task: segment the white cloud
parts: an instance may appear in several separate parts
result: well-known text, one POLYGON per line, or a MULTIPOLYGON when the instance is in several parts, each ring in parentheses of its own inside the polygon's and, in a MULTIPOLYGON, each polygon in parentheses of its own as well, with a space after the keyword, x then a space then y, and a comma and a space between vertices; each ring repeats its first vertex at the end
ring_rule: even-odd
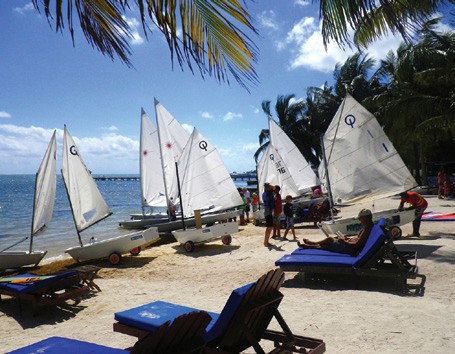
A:
POLYGON ((190 134, 192 134, 194 127, 194 126, 184 123, 182 124, 181 124, 184 129, 190 134))
POLYGON ((300 6, 307 6, 311 4, 311 1, 309 0, 294 0, 294 4, 300 6))
POLYGON ((257 143, 247 143, 249 144, 244 144, 242 148, 243 151, 248 153, 252 153, 256 152, 259 147, 259 144, 257 143))
POLYGON ((105 128, 101 128, 104 130, 110 131, 111 132, 115 132, 119 130, 117 127, 112 125, 112 126, 105 128))
POLYGON ((244 116, 240 113, 227 112, 222 118, 224 122, 232 120, 236 118, 241 118, 244 116))
MULTIPOLYGON (((0 173, 10 174, 21 173, 35 173, 40 163, 54 130, 34 126, 26 127, 7 124, 0 124, 0 158, 0 173)), ((138 159, 139 141, 114 133, 110 133, 97 137, 82 137, 72 136, 75 142, 87 167, 95 173, 99 172, 106 173, 115 173, 127 171, 138 171, 138 159)), ((57 141, 58 147, 57 158, 61 159, 61 150, 63 135, 63 130, 57 128, 57 141)))
POLYGON ((127 23, 130 28, 131 34, 132 35, 131 42, 132 45, 139 45, 145 42, 144 41, 144 40, 140 34, 138 29, 140 25, 139 21, 135 18, 131 18, 123 16, 123 18, 127 23))
POLYGON ((7 113, 9 112, 4 111, 0 111, 0 119, 3 118, 10 118, 12 117, 11 114, 7 113))
POLYGON ((213 119, 214 117, 213 115, 208 112, 202 112, 201 115, 202 118, 207 119, 213 119))
MULTIPOLYGON (((357 49, 346 47, 344 51, 333 41, 327 45, 327 51, 324 47, 321 31, 321 24, 316 25, 316 19, 311 17, 303 17, 288 33, 285 42, 286 47, 292 48, 291 50, 292 58, 289 65, 289 70, 293 70, 302 67, 328 73, 333 71, 337 63, 343 63, 347 58, 355 53, 357 49)), ((374 43, 367 50, 369 57, 376 60, 383 59, 390 50, 396 50, 401 41, 401 38, 389 35, 374 43)))
POLYGON ((252 105, 250 106, 253 111, 254 114, 258 114, 262 111, 260 109, 252 105))
POLYGON ((279 26, 276 20, 276 15, 274 11, 272 10, 267 10, 269 11, 264 11, 258 15, 259 24, 263 27, 272 30, 278 30, 279 26))
POLYGON ((30 11, 35 10, 35 9, 32 3, 31 2, 21 7, 17 7, 12 10, 22 15, 25 15, 25 13, 30 11))

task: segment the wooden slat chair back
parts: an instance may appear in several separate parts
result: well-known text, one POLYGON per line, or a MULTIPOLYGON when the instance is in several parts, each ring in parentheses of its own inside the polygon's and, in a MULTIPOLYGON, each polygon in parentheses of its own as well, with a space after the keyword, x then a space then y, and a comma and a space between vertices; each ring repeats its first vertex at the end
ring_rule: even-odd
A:
POLYGON ((212 318, 205 312, 200 311, 178 316, 173 322, 169 321, 160 326, 155 332, 149 334, 138 341, 132 349, 131 354, 145 354, 149 353, 160 354, 170 353, 175 354, 200 353, 204 346, 203 336, 206 328, 212 318))

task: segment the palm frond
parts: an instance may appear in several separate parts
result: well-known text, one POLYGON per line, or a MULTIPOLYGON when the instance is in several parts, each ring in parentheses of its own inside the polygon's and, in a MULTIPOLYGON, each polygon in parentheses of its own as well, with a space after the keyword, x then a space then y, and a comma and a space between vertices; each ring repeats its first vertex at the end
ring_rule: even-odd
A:
MULTIPOLYGON (((170 51, 171 62, 177 61, 182 70, 185 65, 193 72, 193 67, 197 67, 202 76, 213 76, 217 81, 229 83, 230 74, 243 87, 248 90, 249 85, 259 82, 254 67, 257 60, 257 48, 249 36, 258 34, 245 8, 236 0, 134 0, 145 35, 151 30, 150 22, 163 33, 170 51)), ((67 17, 64 21, 64 0, 55 0, 55 8, 51 9, 52 0, 31 0, 38 11, 44 10, 45 16, 51 21, 55 13, 55 29, 61 32, 67 23, 74 43, 74 9, 76 9, 81 28, 88 42, 102 53, 113 59, 117 57, 128 66, 132 66, 130 59, 132 53, 128 41, 131 37, 131 31, 123 15, 130 8, 128 0, 66 0, 67 17)))
POLYGON ((350 46, 354 43, 359 48, 365 48, 375 40, 384 36, 390 31, 395 34, 401 35, 405 42, 410 43, 412 38, 426 21, 428 21, 442 3, 446 2, 446 0, 383 0, 379 1, 373 0, 320 0, 320 16, 322 20, 322 34, 325 47, 332 40, 339 44, 342 48, 346 45, 350 46), (355 31, 354 39, 349 36, 349 30, 355 31))

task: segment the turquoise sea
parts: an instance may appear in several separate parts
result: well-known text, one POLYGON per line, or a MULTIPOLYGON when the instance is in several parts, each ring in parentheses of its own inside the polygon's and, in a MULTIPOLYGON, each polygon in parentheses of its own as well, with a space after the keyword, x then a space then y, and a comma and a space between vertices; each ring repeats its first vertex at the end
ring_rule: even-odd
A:
MULTIPOLYGON (((30 236, 35 179, 35 175, 0 175, 0 251, 14 244, 25 237, 30 236)), ((140 212, 140 180, 105 179, 107 180, 97 180, 97 184, 100 191, 113 213, 111 216, 81 233, 82 241, 87 243, 92 236, 101 239, 125 233, 126 231, 118 227, 119 222, 129 218, 131 213, 140 212)), ((63 251, 72 246, 78 245, 78 240, 68 200, 61 176, 58 174, 56 198, 54 209, 53 218, 48 228, 33 239, 33 250, 48 250, 45 261, 70 257, 63 251)), ((9 249, 13 250, 29 250, 29 239, 9 249)), ((246 186, 246 181, 239 180, 234 182, 238 188, 246 186)), ((120 177, 116 175, 105 175, 105 177, 120 177)))

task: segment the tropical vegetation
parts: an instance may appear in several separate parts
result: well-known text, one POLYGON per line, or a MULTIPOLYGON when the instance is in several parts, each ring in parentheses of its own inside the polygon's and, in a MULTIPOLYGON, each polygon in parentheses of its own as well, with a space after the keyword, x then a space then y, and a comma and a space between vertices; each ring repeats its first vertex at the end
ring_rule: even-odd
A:
MULTIPOLYGON (((415 44, 402 44, 396 53, 390 51, 386 58, 379 63, 379 68, 374 70, 375 62, 366 55, 358 53, 348 58, 343 65, 337 65, 334 70, 334 86, 328 86, 326 82, 321 88, 312 87, 307 89, 307 98, 295 101, 295 95, 278 96, 275 109, 278 124, 291 138, 313 168, 317 168, 322 158, 320 140, 347 91, 376 116, 404 160, 414 170, 418 183, 425 182, 425 161, 441 161, 441 157, 447 159, 454 155, 447 152, 455 151, 455 32, 439 33, 433 29, 435 22, 430 20, 420 32, 420 40, 415 44)), ((268 129, 263 129, 259 137, 260 147, 255 155, 256 162, 268 143, 269 134, 268 129)), ((271 116, 270 101, 264 101, 262 106, 267 117, 271 116)))

